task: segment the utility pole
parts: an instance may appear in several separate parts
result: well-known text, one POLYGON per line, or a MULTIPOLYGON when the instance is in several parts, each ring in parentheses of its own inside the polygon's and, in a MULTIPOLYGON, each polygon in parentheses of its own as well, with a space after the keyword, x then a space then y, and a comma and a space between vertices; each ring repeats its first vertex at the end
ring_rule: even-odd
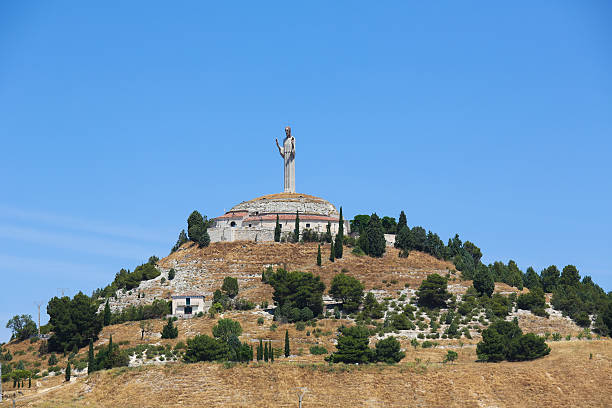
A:
POLYGON ((35 303, 38 309, 38 337, 40 338, 41 333, 40 328, 41 324, 40 323, 40 310, 42 303, 42 302, 38 301, 40 302, 35 303))
MULTIPOLYGON (((2 381, 0 381, 0 402, 2 402, 2 381)), ((2 367, 2 363, 0 363, 0 375, 1 377, 2 367)))
POLYGON ((67 289, 69 288, 57 288, 58 292, 61 292, 61 296, 64 297, 64 292, 69 290, 67 289))
POLYGON ((307 387, 297 387, 296 390, 297 395, 299 399, 299 408, 302 408, 302 401, 305 394, 308 390, 307 387))

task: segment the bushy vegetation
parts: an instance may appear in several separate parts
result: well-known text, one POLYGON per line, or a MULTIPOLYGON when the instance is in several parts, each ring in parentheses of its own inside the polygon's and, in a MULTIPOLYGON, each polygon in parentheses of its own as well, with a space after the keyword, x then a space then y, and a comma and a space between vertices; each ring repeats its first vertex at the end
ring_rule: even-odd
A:
POLYGON ((327 361, 335 363, 342 362, 351 364, 356 363, 364 364, 368 363, 377 362, 395 363, 400 361, 406 355, 400 349, 400 345, 396 338, 391 337, 378 341, 374 350, 369 347, 369 330, 363 326, 341 327, 337 342, 337 351, 326 358, 327 361))
POLYGON ((47 307, 47 312, 50 318, 49 322, 53 328, 53 334, 48 342, 48 351, 65 352, 80 348, 88 344, 89 339, 97 340, 98 335, 102 328, 102 316, 96 314, 97 310, 97 304, 92 299, 80 292, 72 300, 68 297, 55 297, 50 300, 47 307))
POLYGON ((498 320, 482 332, 482 341, 477 344, 477 354, 479 359, 483 361, 494 362, 498 362, 503 360, 516 361, 532 360, 546 355, 550 353, 550 349, 546 344, 543 338, 537 336, 532 333, 523 334, 516 321, 512 322, 498 320))
POLYGON ((19 341, 25 340, 37 334, 37 325, 32 319, 31 315, 16 315, 9 320, 6 325, 6 327, 12 330, 11 340, 16 339, 19 341))
POLYGON ((446 302, 451 296, 447 291, 447 279, 437 274, 431 274, 424 280, 417 291, 418 303, 421 306, 432 308, 441 308, 446 306, 446 302))
POLYGON ((275 314, 275 319, 287 319, 288 321, 309 320, 314 316, 321 315, 323 308, 322 295, 325 289, 324 283, 320 281, 319 277, 312 274, 298 271, 289 272, 281 268, 275 272, 269 267, 262 275, 262 281, 269 284, 274 288, 273 299, 277 307, 275 314))
POLYGON ((155 264, 157 257, 151 257, 148 262, 138 266, 131 272, 123 268, 116 274, 112 283, 108 285, 103 289, 97 289, 92 293, 92 298, 106 298, 114 296, 119 289, 130 290, 138 286, 140 282, 153 279, 161 275, 161 272, 157 269, 155 264))
POLYGON ((172 318, 168 318, 167 322, 164 326, 161 333, 161 338, 164 339, 173 339, 178 337, 178 327, 174 326, 172 318))
POLYGON ((130 321, 138 321, 164 317, 171 313, 171 301, 167 301, 162 299, 155 299, 151 305, 142 305, 138 306, 130 305, 118 312, 112 313, 110 316, 110 324, 118 324, 130 321))
POLYGON ((358 310, 358 309, 362 302, 363 296, 364 285, 357 279, 344 273, 335 275, 332 281, 329 293, 335 299, 343 302, 343 308, 348 313, 358 310))
POLYGON ((210 238, 207 231, 207 223, 204 217, 197 211, 193 211, 188 218, 188 236, 190 240, 194 242, 200 247, 207 247, 210 243, 210 238))
POLYGON ((233 361, 240 362, 251 361, 253 358, 253 348, 246 343, 241 343, 237 337, 243 332, 239 322, 228 319, 219 319, 218 324, 213 327, 213 337, 206 335, 198 335, 187 340, 187 346, 183 361, 190 363, 201 361, 233 361))

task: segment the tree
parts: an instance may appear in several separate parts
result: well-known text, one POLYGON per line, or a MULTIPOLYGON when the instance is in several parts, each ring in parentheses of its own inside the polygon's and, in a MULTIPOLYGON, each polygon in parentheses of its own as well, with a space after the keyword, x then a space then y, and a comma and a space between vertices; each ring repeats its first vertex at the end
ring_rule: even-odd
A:
MULTIPOLYGON (((178 337, 178 328, 174 326, 172 318, 168 318, 167 323, 163 328, 161 334, 161 338, 164 339, 173 339, 178 337)), ((144 329, 143 331, 143 336, 144 334, 144 329)))
MULTIPOLYGON (((411 250, 411 235, 410 228, 406 226, 402 226, 398 231, 395 241, 394 246, 399 249, 404 250, 411 250)), ((398 227, 399 229, 399 224, 398 227)))
POLYGON ((375 346, 376 348, 375 354, 376 358, 376 361, 383 362, 390 364, 398 362, 405 357, 405 353, 400 351, 400 344, 398 340, 394 337, 388 337, 384 339, 377 342, 375 346))
POLYGON ((382 256, 386 250, 386 242, 383 229, 379 218, 375 212, 370 218, 365 231, 365 239, 360 241, 362 250, 368 255, 374 257, 382 257, 382 256))
POLYGON ((555 265, 551 265, 542 271, 540 275, 542 285, 544 292, 553 292, 557 285, 559 280, 560 275, 559 271, 555 265))
POLYGON ((56 353, 52 353, 49 358, 48 361, 48 365, 51 366, 56 365, 58 362, 58 360, 55 354, 56 353))
POLYGON ((574 265, 568 265, 563 268, 559 281, 560 284, 564 285, 573 286, 577 286, 580 282, 580 277, 579 273, 577 269, 574 265))
POLYGON ((482 254, 481 250, 476 245, 469 241, 467 241, 463 244, 463 248, 472 256, 474 263, 475 266, 479 265, 482 254))
POLYGON ((344 223, 342 211, 342 207, 340 207, 340 214, 339 219, 338 232, 336 236, 335 244, 334 248, 335 252, 335 258, 337 259, 341 259, 343 255, 344 232, 344 223))
POLYGON ((288 330, 286 330, 285 338, 284 351, 285 357, 289 357, 290 355, 290 346, 289 339, 288 330))
POLYGON ((452 362, 456 360, 458 356, 458 353, 454 351, 450 350, 447 353, 443 362, 445 363, 448 362, 452 362))
POLYGON ((385 234, 396 234, 397 232, 397 224, 395 218, 387 216, 385 216, 381 219, 381 223, 385 234))
POLYGON ((337 339, 337 351, 329 356, 328 360, 334 363, 342 362, 351 364, 356 363, 369 363, 374 357, 374 353, 369 347, 369 332, 367 328, 363 326, 351 326, 341 328, 340 333, 337 339))
POLYGON ((279 216, 277 213, 276 218, 276 223, 274 231, 274 241, 276 242, 280 242, 281 236, 281 225, 279 221, 279 216))
POLYGON ((402 210, 399 216, 398 222, 396 228, 396 229, 399 233, 403 227, 407 227, 407 221, 406 216, 403 210, 402 210))
POLYGON ((431 274, 424 280, 417 291, 418 305, 433 308, 441 308, 446 306, 446 302, 451 296, 447 291, 447 279, 437 274, 431 274))
POLYGON ((480 295, 485 295, 491 297, 494 290, 494 282, 493 277, 490 272, 488 268, 484 265, 480 264, 477 269, 473 281, 473 286, 480 295))
POLYGON ((204 219, 201 214, 197 211, 193 211, 188 218, 188 235, 190 240, 196 243, 200 247, 207 247, 210 243, 210 237, 209 237, 204 219))
POLYGON ((239 290, 237 278, 226 276, 224 279, 221 289, 228 297, 233 298, 237 295, 239 290))
POLYGON ((335 255, 334 242, 332 239, 330 249, 330 253, 329 260, 332 262, 336 261, 335 260, 335 255))
POLYGON ((295 271, 289 272, 280 268, 275 272, 266 273, 266 281, 274 288, 273 299, 276 305, 285 310, 292 308, 302 309, 307 307, 317 316, 322 313, 323 307, 322 295, 325 289, 325 285, 321 281, 319 276, 315 276, 311 273, 295 271))
POLYGON ((173 280, 175 277, 176 272, 174 268, 171 268, 168 273, 168 280, 173 280))
POLYGON ((103 325, 106 326, 110 325, 111 321, 111 310, 109 305, 109 301, 107 298, 104 309, 103 321, 103 325))
POLYGON ((263 344, 262 339, 260 339, 257 351, 257 360, 260 361, 263 359, 263 344))
POLYGON ((229 350, 227 343, 219 339, 216 339, 207 335, 197 335, 192 338, 187 339, 187 349, 183 360, 188 363, 193 363, 201 361, 218 361, 227 359, 227 357, 229 350))
POLYGON ((171 250, 171 254, 172 253, 176 251, 185 243, 189 241, 186 234, 184 228, 179 234, 179 236, 176 243, 171 250))
POLYGON ((225 318, 218 320, 217 325, 214 326, 212 330, 213 336, 226 342, 227 342, 230 336, 234 336, 238 337, 242 334, 242 330, 241 326, 239 322, 228 318, 225 318))
POLYGON ((93 345, 93 340, 90 339, 88 353, 88 375, 94 372, 95 370, 94 350, 93 345))
POLYGON ((333 298, 342 301, 344 309, 349 313, 358 310, 363 298, 364 285, 357 279, 344 273, 340 273, 333 277, 330 289, 330 293, 333 298))
POLYGON ((540 338, 531 333, 523 335, 516 319, 512 322, 498 320, 482 332, 482 341, 477 344, 477 354, 479 359, 483 361, 496 362, 504 360, 515 361, 531 360, 546 355, 550 352, 550 348, 546 345, 543 338, 540 338))
POLYGON ((299 242, 300 234, 300 230, 299 225, 300 221, 299 216, 299 212, 296 212, 295 225, 295 226, 293 234, 293 238, 294 242, 299 242))
POLYGON ((532 267, 528 267, 524 278, 524 283, 526 287, 530 289, 530 290, 535 288, 536 287, 542 287, 541 281, 539 276, 532 267))
POLYGON ((264 345, 264 349, 263 358, 265 362, 268 362, 269 358, 269 351, 268 347, 269 343, 267 341, 264 345))
POLYGON ((80 348, 88 344, 89 339, 97 340, 100 331, 102 327, 103 319, 97 315, 97 304, 92 299, 80 292, 71 300, 67 297, 59 298, 55 297, 50 300, 47 307, 47 312, 50 317, 49 322, 53 328, 54 333, 48 341, 49 351, 63 352, 67 350, 71 350, 75 347, 80 348))
POLYGON ((363 215, 356 215, 353 220, 350 221, 350 223, 351 231, 358 232, 360 236, 361 235, 364 234, 367 225, 370 219, 370 215, 365 215, 361 214, 363 215))
POLYGON ((12 337, 20 341, 27 339, 37 334, 37 325, 32 319, 31 315, 24 315, 16 315, 8 321, 6 327, 12 330, 12 337))
POLYGON ((71 367, 70 362, 68 362, 65 371, 65 381, 68 382, 70 381, 71 377, 71 367))
POLYGON ((321 267, 322 263, 321 247, 320 243, 318 246, 317 257, 317 266, 321 267))

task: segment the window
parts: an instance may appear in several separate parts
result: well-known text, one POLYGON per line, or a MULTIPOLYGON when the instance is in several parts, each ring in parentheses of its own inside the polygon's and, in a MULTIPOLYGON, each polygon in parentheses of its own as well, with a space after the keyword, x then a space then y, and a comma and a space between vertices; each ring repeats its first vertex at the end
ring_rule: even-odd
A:
POLYGON ((192 307, 190 306, 186 306, 184 309, 184 314, 192 314, 192 307))
POLYGON ((252 224, 249 224, 249 227, 252 227, 252 224))
POLYGON ((231 227, 235 227, 236 226, 236 222, 234 221, 233 220, 230 224, 231 227))
POLYGON ((190 306, 190 298, 188 298, 190 297, 186 298, 186 305, 189 306, 190 306))
POLYGON ((310 228, 310 224, 308 222, 306 225, 306 228, 310 228))

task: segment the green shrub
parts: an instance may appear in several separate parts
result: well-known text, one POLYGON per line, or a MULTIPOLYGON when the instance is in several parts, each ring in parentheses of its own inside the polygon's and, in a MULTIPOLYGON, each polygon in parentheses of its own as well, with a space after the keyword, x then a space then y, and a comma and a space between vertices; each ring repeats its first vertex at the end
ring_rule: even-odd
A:
POLYGON ((315 355, 319 355, 328 354, 328 350, 324 347, 315 345, 310 347, 310 354, 315 355))

